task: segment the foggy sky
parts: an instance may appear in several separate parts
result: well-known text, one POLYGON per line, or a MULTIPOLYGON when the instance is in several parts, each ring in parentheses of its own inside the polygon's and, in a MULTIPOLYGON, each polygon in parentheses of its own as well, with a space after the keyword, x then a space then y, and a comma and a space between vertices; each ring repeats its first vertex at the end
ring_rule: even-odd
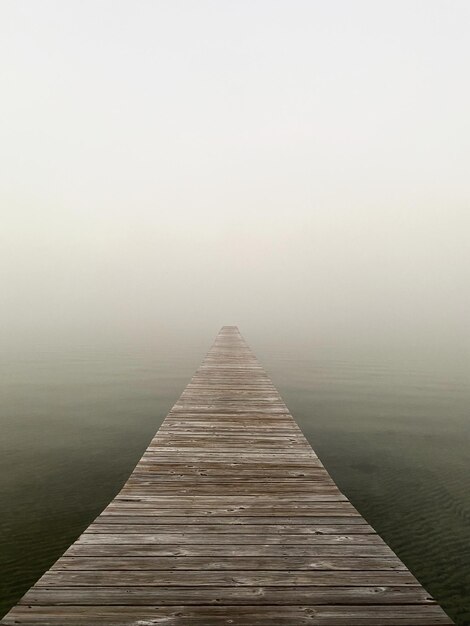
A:
POLYGON ((316 344, 323 340, 371 344, 417 343, 468 348, 470 193, 470 5, 467 1, 147 0, 3 0, 0 5, 0 205, 1 329, 7 342, 75 335, 89 339, 118 336, 148 340, 161 333, 201 333, 212 337, 221 325, 235 323, 245 332, 316 344))

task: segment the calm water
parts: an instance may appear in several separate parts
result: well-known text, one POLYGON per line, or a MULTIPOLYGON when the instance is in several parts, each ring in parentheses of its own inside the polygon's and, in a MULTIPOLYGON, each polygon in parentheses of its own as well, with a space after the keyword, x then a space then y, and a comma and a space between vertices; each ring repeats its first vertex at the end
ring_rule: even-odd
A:
MULTIPOLYGON (((470 622, 470 387, 467 372, 458 369, 439 372, 429 364, 373 362, 362 359, 333 360, 293 351, 275 351, 247 336, 301 427, 341 488, 460 626, 470 622)), ((194 344, 149 346, 144 349, 102 349, 87 347, 7 353, 0 365, 1 392, 0 521, 0 615, 4 613, 60 555, 119 490, 167 412, 182 391, 209 346, 206 337, 194 344)))

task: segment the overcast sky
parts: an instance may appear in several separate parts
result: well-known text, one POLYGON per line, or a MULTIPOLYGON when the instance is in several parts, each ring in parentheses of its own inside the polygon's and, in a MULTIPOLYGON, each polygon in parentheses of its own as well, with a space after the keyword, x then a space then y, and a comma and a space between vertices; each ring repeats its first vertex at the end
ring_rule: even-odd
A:
POLYGON ((0 166, 2 330, 9 341, 59 334, 150 336, 170 330, 214 334, 223 323, 237 323, 247 332, 344 340, 405 342, 418 334, 423 342, 468 346, 470 240, 470 2, 461 0, 350 0, 76 0, 0 0, 0 166))

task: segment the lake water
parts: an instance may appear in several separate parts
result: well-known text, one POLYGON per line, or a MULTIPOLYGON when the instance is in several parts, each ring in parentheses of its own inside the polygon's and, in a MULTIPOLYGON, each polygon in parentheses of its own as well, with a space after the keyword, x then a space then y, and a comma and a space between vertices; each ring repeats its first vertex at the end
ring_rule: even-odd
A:
MULTIPOLYGON (((470 384, 464 367, 444 368, 407 359, 326 358, 307 349, 281 349, 245 335, 271 376, 300 426, 338 484, 364 516, 370 522, 459 625, 470 624, 470 384)), ((166 414, 181 393, 209 346, 206 336, 192 342, 170 341, 141 348, 76 346, 54 350, 41 347, 4 353, 0 367, 1 390, 0 411, 1 445, 0 468, 0 615, 4 614, 73 541, 118 492, 166 414)))

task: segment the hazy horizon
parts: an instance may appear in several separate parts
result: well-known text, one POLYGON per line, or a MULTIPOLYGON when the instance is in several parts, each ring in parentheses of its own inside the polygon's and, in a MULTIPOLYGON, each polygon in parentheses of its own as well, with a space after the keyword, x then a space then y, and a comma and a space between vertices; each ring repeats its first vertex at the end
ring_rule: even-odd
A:
POLYGON ((324 350, 407 351, 468 360, 469 274, 469 226, 470 86, 469 3, 461 1, 351 2, 278 1, 196 2, 174 0, 127 2, 68 2, 3 1, 0 8, 0 47, 2 74, 0 175, 2 296, 1 326, 6 345, 79 342, 151 342, 162 336, 213 338, 222 324, 237 324, 244 333, 324 350))

